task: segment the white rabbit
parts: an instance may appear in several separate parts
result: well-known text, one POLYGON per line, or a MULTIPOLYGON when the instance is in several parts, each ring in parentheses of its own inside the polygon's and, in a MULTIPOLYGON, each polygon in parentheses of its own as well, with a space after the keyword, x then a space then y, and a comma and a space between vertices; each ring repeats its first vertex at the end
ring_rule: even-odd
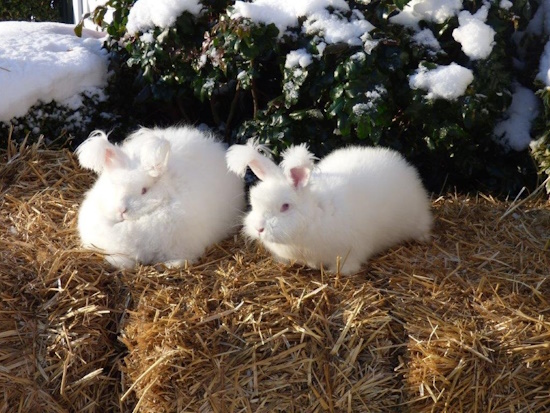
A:
POLYGON ((245 204, 244 185, 240 179, 227 171, 224 146, 212 136, 197 129, 185 126, 164 129, 156 128, 152 129, 142 128, 127 138, 120 146, 111 144, 104 132, 95 131, 78 147, 76 152, 81 166, 95 171, 99 176, 92 188, 86 194, 78 215, 78 229, 82 243, 85 247, 98 249, 106 254, 107 261, 119 268, 128 268, 140 263, 148 264, 162 262, 169 267, 181 266, 187 259, 190 263, 202 255, 206 247, 223 239, 240 224, 239 220, 245 204))
POLYGON ((234 145, 227 151, 227 162, 230 170, 243 177, 248 166, 261 181, 250 189, 251 210, 244 219, 244 233, 250 237, 259 240, 280 260, 304 263, 313 268, 319 268, 322 264, 330 271, 345 274, 355 273, 370 256, 400 242, 411 239, 429 240, 432 221, 429 199, 416 170, 398 153, 387 148, 352 147, 336 150, 327 156, 315 166, 313 156, 304 144, 287 149, 282 155, 280 167, 257 151, 262 148, 250 140, 247 145, 234 145))

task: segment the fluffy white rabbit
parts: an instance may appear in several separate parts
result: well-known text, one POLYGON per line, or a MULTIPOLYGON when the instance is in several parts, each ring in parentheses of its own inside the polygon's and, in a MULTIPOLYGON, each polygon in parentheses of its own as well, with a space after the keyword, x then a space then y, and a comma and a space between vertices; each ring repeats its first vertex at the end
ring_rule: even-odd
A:
POLYGON ((140 263, 148 264, 162 262, 169 267, 181 266, 187 259, 190 263, 202 255, 206 247, 223 239, 240 224, 239 220, 245 204, 244 187, 241 179, 227 171, 224 145, 210 135, 192 127, 183 126, 164 129, 156 128, 152 129, 142 128, 128 137, 120 146, 110 143, 105 132, 95 131, 76 150, 80 165, 99 174, 97 181, 87 193, 79 211, 78 228, 82 243, 85 247, 97 249, 106 254, 107 261, 119 268, 128 268, 140 263))
POLYGON ((243 177, 248 166, 261 181, 250 189, 251 210, 244 219, 244 231, 249 237, 259 240, 280 260, 304 263, 313 268, 318 268, 322 265, 331 272, 339 271, 343 274, 355 273, 370 256, 400 242, 411 239, 429 240, 432 223, 429 198, 416 171, 399 153, 386 148, 352 147, 335 150, 314 166, 314 158, 305 145, 291 147, 282 154, 283 159, 279 167, 260 153, 261 148, 250 140, 247 145, 234 145, 227 151, 227 162, 230 170, 243 177))

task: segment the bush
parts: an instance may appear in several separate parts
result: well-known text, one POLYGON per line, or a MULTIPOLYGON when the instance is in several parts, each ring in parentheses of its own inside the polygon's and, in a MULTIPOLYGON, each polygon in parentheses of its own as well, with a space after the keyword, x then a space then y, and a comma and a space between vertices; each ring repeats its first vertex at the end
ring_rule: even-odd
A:
MULTIPOLYGON (((457 187, 461 190, 480 190, 503 194, 516 193, 524 186, 531 188, 535 185, 535 167, 528 150, 514 151, 499 142, 493 131, 506 112, 517 83, 532 89, 538 60, 520 55, 513 36, 525 28, 538 7, 538 1, 517 0, 507 9, 492 3, 464 1, 463 8, 472 14, 488 9, 487 23, 494 31, 495 43, 488 57, 475 59, 468 57, 452 34, 461 25, 456 15, 435 21, 421 20, 417 31, 392 22, 392 18, 408 3, 402 0, 350 1, 351 10, 327 9, 333 19, 354 24, 363 16, 375 27, 359 41, 331 42, 305 18, 301 18, 298 26, 283 33, 273 24, 255 23, 245 18, 231 18, 237 6, 225 0, 203 0, 203 13, 196 15, 184 11, 169 28, 153 27, 131 35, 125 30, 133 0, 109 0, 106 5, 115 8, 114 21, 108 25, 102 21, 106 8, 100 7, 93 13, 96 23, 103 24, 111 36, 108 46, 113 54, 114 75, 111 96, 120 96, 116 105, 119 119, 144 124, 158 124, 175 122, 205 123, 221 131, 228 143, 241 142, 253 137, 270 144, 276 155, 292 143, 307 142, 318 156, 322 156, 334 148, 352 143, 389 146, 398 150, 418 166, 429 189, 436 191, 457 187), (459 96, 449 99, 431 99, 425 89, 412 89, 410 82, 414 74, 428 71, 455 63, 471 71, 473 79, 459 96), (419 29, 429 29, 437 39, 441 49, 417 40, 419 29), (521 59, 526 67, 519 73, 513 59, 521 59), (286 64, 293 56, 298 63, 286 64)), ((539 121, 534 133, 540 132, 543 123, 539 121)))
POLYGON ((116 119, 112 113, 111 103, 106 101, 106 97, 102 94, 87 92, 83 92, 77 96, 76 101, 83 101, 74 107, 62 105, 55 101, 47 103, 40 102, 31 107, 25 116, 13 119, 8 123, 0 122, 0 147, 7 147, 7 140, 10 139, 17 142, 22 142, 25 138, 29 143, 38 141, 41 135, 45 137, 44 142, 49 146, 61 148, 72 144, 75 139, 75 144, 81 141, 94 129, 102 129, 109 130, 111 125, 116 119))
POLYGON ((58 22, 62 21, 61 6, 66 0, 4 0, 0 5, 0 21, 43 21, 58 22))

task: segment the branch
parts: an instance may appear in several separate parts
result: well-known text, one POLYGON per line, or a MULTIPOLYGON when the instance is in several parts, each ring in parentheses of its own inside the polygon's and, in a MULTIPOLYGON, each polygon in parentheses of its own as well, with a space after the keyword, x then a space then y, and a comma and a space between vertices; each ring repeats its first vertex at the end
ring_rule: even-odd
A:
POLYGON ((231 104, 230 111, 226 122, 225 137, 226 142, 228 142, 229 134, 230 130, 230 126, 234 117, 236 110, 240 93, 240 82, 237 82, 236 88, 235 90, 235 94, 231 104))

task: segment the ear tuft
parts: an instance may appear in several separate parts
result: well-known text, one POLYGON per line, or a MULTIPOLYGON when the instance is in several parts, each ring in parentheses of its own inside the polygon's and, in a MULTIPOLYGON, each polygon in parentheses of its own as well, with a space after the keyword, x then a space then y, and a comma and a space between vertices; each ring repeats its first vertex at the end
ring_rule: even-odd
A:
POLYGON ((260 151, 266 153, 267 149, 255 140, 249 139, 246 145, 232 145, 227 151, 226 156, 226 160, 229 170, 241 177, 245 176, 247 167, 250 167, 255 175, 261 180, 271 177, 281 177, 281 170, 268 158, 260 153, 260 151))
POLYGON ((258 150, 259 146, 255 140, 249 139, 246 145, 233 145, 229 147, 226 153, 226 162, 229 170, 241 177, 245 176, 247 167, 258 157, 258 150))
POLYGON ((282 155, 283 159, 281 163, 281 166, 285 175, 292 183, 296 188, 305 186, 309 179, 311 171, 314 167, 314 160, 316 159, 312 153, 308 151, 308 147, 304 142, 300 145, 296 146, 292 146, 284 151, 282 155))
POLYGON ((99 130, 94 130, 84 142, 79 145, 75 152, 82 167, 92 170, 99 174, 102 172, 108 162, 115 156, 115 147, 108 141, 108 137, 106 133, 99 130))
POLYGON ((168 163, 171 147, 169 141, 163 138, 156 138, 148 140, 143 144, 140 153, 140 160, 143 168, 151 177, 159 177, 167 170, 168 163))

